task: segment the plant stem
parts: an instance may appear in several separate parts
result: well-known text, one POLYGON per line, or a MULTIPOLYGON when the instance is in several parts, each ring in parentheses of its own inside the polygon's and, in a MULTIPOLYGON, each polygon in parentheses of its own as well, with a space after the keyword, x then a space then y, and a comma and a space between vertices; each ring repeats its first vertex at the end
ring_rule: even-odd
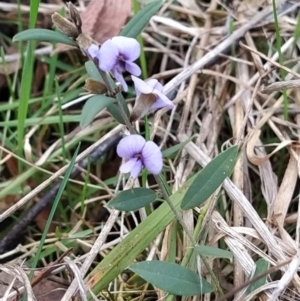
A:
MULTIPOLYGON (((126 126, 130 132, 131 134, 135 134, 136 132, 129 120, 120 102, 118 100, 117 102, 118 108, 121 115, 124 121, 126 126)), ((110 83, 107 73, 103 71, 95 64, 105 84, 106 85, 109 92, 109 93, 113 95, 115 92, 115 90, 110 83)), ((120 93, 119 91, 118 93, 120 93)))
MULTIPOLYGON (((186 225, 185 224, 183 219, 179 212, 177 211, 175 207, 171 201, 167 192, 164 186, 159 177, 160 176, 154 176, 157 183, 162 192, 163 196, 165 200, 168 204, 173 212, 175 216, 188 236, 190 240, 192 245, 190 249, 191 249, 197 245, 196 239, 194 237, 190 232, 186 225)), ((206 258, 205 257, 200 255, 200 257, 211 277, 213 283, 220 296, 224 295, 222 288, 221 288, 217 278, 211 268, 206 258)))
MULTIPOLYGON (((115 93, 116 91, 112 86, 109 80, 107 73, 103 71, 99 68, 98 60, 96 59, 94 59, 87 54, 90 60, 93 61, 93 62, 101 76, 106 86, 108 91, 111 95, 111 96, 116 95, 115 93)), ((131 134, 135 134, 136 132, 129 120, 120 102, 118 100, 117 102, 118 108, 121 115, 124 121, 126 126, 130 132, 131 134)), ((117 99, 115 96, 114 97, 117 99)))
POLYGON ((188 236, 194 247, 195 245, 196 247, 197 243, 193 236, 188 229, 183 220, 182 217, 175 207, 171 201, 167 192, 164 186, 159 177, 159 176, 154 175, 156 176, 154 176, 157 183, 162 192, 163 196, 165 200, 168 204, 177 219, 188 236))

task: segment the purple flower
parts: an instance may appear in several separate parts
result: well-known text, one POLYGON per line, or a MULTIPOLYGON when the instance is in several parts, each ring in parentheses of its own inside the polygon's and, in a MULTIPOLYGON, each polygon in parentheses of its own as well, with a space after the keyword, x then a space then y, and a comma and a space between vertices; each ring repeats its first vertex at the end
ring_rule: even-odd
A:
POLYGON ((163 165, 162 154, 158 146, 152 141, 146 141, 141 135, 132 134, 121 139, 117 147, 117 153, 119 157, 129 160, 120 166, 120 172, 125 173, 129 173, 130 171, 132 177, 135 178, 138 176, 144 166, 150 173, 157 175, 162 169, 163 165))
POLYGON ((120 82, 125 92, 128 88, 123 76, 122 73, 126 71, 134 75, 139 76, 141 73, 141 69, 137 64, 133 62, 139 57, 140 53, 140 45, 136 39, 127 37, 117 36, 104 42, 99 51, 97 56, 99 63, 100 69, 107 72, 111 71, 116 79, 120 82))
POLYGON ((143 117, 150 110, 152 110, 164 108, 171 109, 175 106, 168 97, 163 94, 163 88, 162 84, 155 79, 151 79, 146 81, 144 81, 132 75, 131 77, 134 83, 137 98, 131 116, 131 121, 134 121, 138 119, 143 117))
POLYGON ((93 59, 99 55, 99 50, 100 50, 99 46, 95 44, 92 44, 85 50, 88 55, 92 58, 93 58, 93 59))

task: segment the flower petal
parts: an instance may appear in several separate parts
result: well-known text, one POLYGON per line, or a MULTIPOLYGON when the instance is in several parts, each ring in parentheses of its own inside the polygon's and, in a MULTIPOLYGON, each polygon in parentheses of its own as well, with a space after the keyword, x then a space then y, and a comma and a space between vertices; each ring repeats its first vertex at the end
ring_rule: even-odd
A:
POLYGON ((139 57, 140 53, 140 46, 139 42, 135 39, 121 36, 117 36, 112 38, 112 41, 118 49, 119 55, 121 55, 125 61, 131 61, 131 62, 135 60, 139 57))
POLYGON ((147 141, 142 151, 142 156, 143 164, 148 171, 155 175, 159 174, 161 172, 163 165, 162 155, 161 151, 157 145, 152 141, 147 141))
POLYGON ((170 99, 158 90, 154 90, 154 92, 153 93, 157 95, 157 97, 156 101, 151 108, 152 109, 159 109, 164 108, 171 109, 175 106, 174 105, 170 99))
POLYGON ((92 44, 85 50, 88 55, 94 59, 98 54, 100 49, 99 50, 99 46, 95 44, 92 44))
POLYGON ((144 81, 146 82, 145 83, 150 86, 153 88, 151 89, 154 89, 158 82, 158 80, 156 79, 148 79, 144 81))
POLYGON ((125 62, 125 67, 126 71, 132 74, 132 75, 139 76, 141 74, 141 70, 139 66, 137 64, 130 62, 126 61, 128 62, 125 62))
POLYGON ((130 159, 126 162, 121 165, 119 169, 121 173, 127 173, 131 172, 133 168, 139 159, 137 158, 133 158, 131 159, 130 159))
POLYGON ((134 158, 136 155, 141 153, 145 145, 146 141, 143 137, 139 135, 134 134, 125 137, 121 139, 117 146, 117 152, 118 156, 122 158, 129 159, 134 158))
POLYGON ((135 178, 138 176, 141 171, 143 167, 141 160, 140 160, 137 158, 133 158, 131 159, 125 163, 121 165, 119 169, 121 173, 128 173, 130 172, 132 177, 135 178))
POLYGON ((128 90, 128 86, 123 76, 117 69, 118 68, 114 68, 112 71, 112 72, 114 76, 117 80, 122 86, 124 91, 127 92, 128 90))
POLYGON ((163 91, 163 85, 159 82, 157 80, 157 82, 154 87, 155 90, 157 90, 162 93, 163 91))
POLYGON ((141 160, 137 160, 136 163, 131 170, 131 174, 132 178, 137 178, 141 171, 143 167, 141 160))
POLYGON ((105 42, 104 42, 99 51, 99 66, 101 70, 106 71, 111 71, 116 65, 118 61, 119 57, 119 53, 118 49, 114 43, 110 39, 105 42))
POLYGON ((136 93, 137 97, 138 96, 141 94, 147 94, 152 93, 153 89, 153 88, 144 81, 134 76, 131 76, 132 80, 133 80, 136 93))

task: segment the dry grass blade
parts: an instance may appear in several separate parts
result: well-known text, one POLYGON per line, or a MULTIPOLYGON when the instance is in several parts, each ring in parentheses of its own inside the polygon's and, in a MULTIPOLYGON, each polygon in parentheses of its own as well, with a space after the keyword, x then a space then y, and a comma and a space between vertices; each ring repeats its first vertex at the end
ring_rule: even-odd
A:
POLYGON ((300 80, 288 80, 290 81, 286 81, 276 82, 271 84, 267 86, 262 88, 261 91, 263 93, 269 93, 279 91, 281 91, 285 89, 290 89, 295 88, 299 89, 300 87, 300 80))

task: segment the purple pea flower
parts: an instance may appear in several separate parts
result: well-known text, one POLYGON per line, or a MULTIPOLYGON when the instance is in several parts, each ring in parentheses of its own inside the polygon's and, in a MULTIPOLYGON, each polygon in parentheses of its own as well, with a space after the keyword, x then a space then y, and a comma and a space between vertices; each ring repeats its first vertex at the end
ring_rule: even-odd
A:
POLYGON ((144 167, 151 173, 155 175, 159 174, 161 172, 163 165, 162 154, 158 146, 152 141, 146 141, 141 135, 132 134, 121 139, 117 147, 117 152, 118 156, 127 160, 128 161, 120 166, 120 173, 131 173, 132 178, 137 178, 143 167, 144 167))
POLYGON ((100 47, 97 45, 92 43, 89 47, 85 50, 88 55, 92 58, 93 58, 93 59, 99 55, 99 53, 100 47))
POLYGON ((153 79, 149 79, 151 80, 144 81, 134 76, 131 76, 132 80, 133 80, 137 98, 131 116, 131 121, 134 121, 146 115, 149 110, 154 110, 164 108, 171 109, 175 106, 168 97, 163 94, 163 88, 162 84, 157 81, 159 80, 153 79))
POLYGON ((134 61, 139 57, 140 53, 140 45, 136 39, 127 37, 117 36, 104 42, 99 51, 97 56, 99 63, 100 69, 107 72, 111 71, 114 76, 121 84, 125 92, 128 88, 123 76, 122 73, 126 71, 134 75, 139 76, 141 73, 141 69, 134 61))

